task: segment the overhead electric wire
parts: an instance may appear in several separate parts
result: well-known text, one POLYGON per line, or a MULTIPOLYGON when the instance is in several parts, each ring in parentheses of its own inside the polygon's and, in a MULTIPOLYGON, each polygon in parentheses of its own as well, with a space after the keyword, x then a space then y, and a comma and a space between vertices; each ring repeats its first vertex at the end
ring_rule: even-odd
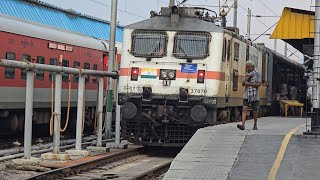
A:
MULTIPOLYGON (((143 19, 147 19, 148 18, 132 13, 125 10, 120 9, 118 8, 119 11, 125 13, 138 17, 143 19)), ((111 8, 111 5, 105 4, 99 1, 95 0, 87 0, 89 1, 97 3, 101 5, 106 6, 111 8)))
POLYGON ((265 31, 252 41, 253 43, 255 41, 263 35, 273 27, 279 22, 277 22, 274 24, 265 31))
POLYGON ((262 2, 264 1, 259 0, 264 6, 274 14, 277 16, 278 16, 275 12, 264 3, 262 2))
MULTIPOLYGON (((254 17, 256 19, 262 24, 266 27, 268 28, 268 26, 264 23, 257 18, 259 17, 251 16, 254 17)), ((240 6, 244 11, 248 12, 247 9, 245 9, 238 1, 238 6, 240 6)))

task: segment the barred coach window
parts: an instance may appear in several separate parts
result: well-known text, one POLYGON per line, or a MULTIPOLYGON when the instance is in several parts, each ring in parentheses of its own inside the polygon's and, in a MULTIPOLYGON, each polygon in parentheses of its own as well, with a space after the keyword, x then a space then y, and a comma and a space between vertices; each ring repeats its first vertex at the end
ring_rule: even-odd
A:
POLYGON ((167 52, 167 46, 168 36, 166 32, 164 31, 152 31, 138 30, 134 30, 132 34, 132 38, 131 53, 136 57, 146 57, 146 58, 150 57, 157 58, 165 56, 167 52))
POLYGON ((209 56, 209 43, 211 40, 211 35, 208 33, 204 33, 184 32, 180 32, 175 34, 174 43, 174 49, 173 53, 174 57, 178 58, 203 59, 209 56))

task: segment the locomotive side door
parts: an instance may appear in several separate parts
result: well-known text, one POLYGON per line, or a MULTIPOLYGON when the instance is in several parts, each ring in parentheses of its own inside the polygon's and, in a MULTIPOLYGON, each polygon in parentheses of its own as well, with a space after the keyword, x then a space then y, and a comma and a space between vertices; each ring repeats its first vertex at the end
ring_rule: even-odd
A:
MULTIPOLYGON (((232 42, 230 37, 226 36, 224 41, 225 45, 224 47, 226 48, 225 51, 225 84, 225 95, 226 99, 228 99, 230 97, 231 91, 231 71, 232 67, 231 52, 231 42, 232 42)), ((226 101, 227 104, 227 100, 226 101)))

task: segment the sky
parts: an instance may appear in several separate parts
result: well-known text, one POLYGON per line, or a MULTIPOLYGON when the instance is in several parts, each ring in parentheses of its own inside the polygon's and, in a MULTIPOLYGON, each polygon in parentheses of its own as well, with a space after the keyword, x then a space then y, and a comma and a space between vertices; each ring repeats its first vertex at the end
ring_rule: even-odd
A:
MULTIPOLYGON (((247 20, 248 8, 250 8, 253 16, 251 19, 251 39, 253 40, 272 26, 279 20, 284 7, 289 7, 314 11, 315 0, 238 0, 238 15, 237 25, 241 35, 247 36, 247 20), (258 15, 263 17, 255 17, 258 15)), ((146 19, 150 17, 150 11, 155 11, 159 12, 161 7, 168 6, 170 0, 118 0, 118 9, 117 20, 119 24, 124 26, 136 22, 146 19)), ((40 0, 65 9, 72 9, 81 13, 89 15, 110 21, 111 7, 111 0, 40 0)), ((215 11, 219 13, 219 0, 189 0, 184 4, 187 6, 202 6, 215 11)), ((268 35, 263 35, 254 42, 263 43, 269 48, 274 49, 274 40, 269 39, 269 35, 273 32, 275 26, 265 33, 268 35)), ((287 54, 292 59, 301 62, 302 54, 292 47, 289 44, 287 54)), ((233 26, 233 9, 231 9, 227 16, 227 26, 233 26)), ((281 40, 277 40, 277 51, 282 54, 284 54, 284 42, 281 40)), ((220 5, 224 4, 228 6, 232 6, 233 0, 220 0, 220 5)), ((177 3, 183 0, 176 0, 177 3)))

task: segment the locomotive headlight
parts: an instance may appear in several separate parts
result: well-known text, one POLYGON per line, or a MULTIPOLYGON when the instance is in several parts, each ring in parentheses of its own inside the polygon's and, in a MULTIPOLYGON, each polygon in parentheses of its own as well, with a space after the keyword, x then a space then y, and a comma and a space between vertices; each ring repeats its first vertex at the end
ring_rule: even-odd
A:
POLYGON ((166 79, 168 76, 167 71, 163 70, 161 72, 161 79, 166 79))
POLYGON ((171 80, 172 79, 175 77, 175 72, 174 71, 170 71, 169 73, 168 71, 168 76, 171 80))

